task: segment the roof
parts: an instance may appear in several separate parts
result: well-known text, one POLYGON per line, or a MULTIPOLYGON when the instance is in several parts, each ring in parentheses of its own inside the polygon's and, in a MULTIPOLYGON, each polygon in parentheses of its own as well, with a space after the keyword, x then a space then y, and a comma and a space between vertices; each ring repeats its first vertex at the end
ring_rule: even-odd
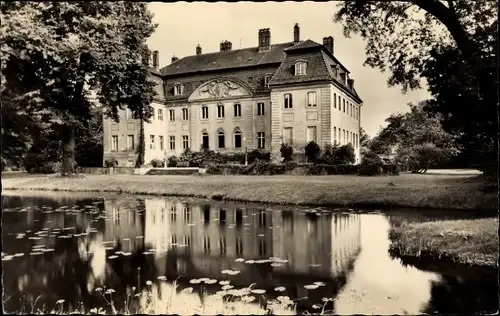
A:
POLYGON ((293 51, 296 50, 307 49, 315 47, 322 47, 322 45, 310 40, 305 40, 307 41, 303 41, 291 47, 283 49, 287 52, 293 51))
POLYGON ((270 64, 281 63, 284 55, 284 49, 294 46, 292 42, 271 45, 270 51, 259 52, 258 47, 254 47, 228 51, 197 55, 188 56, 178 60, 171 64, 160 69, 162 76, 173 76, 196 72, 210 71, 244 67, 265 65, 270 64))

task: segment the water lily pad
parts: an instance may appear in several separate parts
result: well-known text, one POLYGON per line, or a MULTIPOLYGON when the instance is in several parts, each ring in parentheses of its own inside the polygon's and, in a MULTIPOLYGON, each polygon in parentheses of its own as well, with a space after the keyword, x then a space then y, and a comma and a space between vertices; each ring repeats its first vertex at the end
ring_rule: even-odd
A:
POLYGON ((319 286, 315 284, 310 284, 312 285, 305 285, 304 288, 310 290, 317 289, 319 286))
POLYGON ((255 294, 264 294, 267 292, 263 289, 252 289, 251 292, 255 294))
POLYGON ((108 259, 115 259, 119 257, 115 255, 110 255, 112 256, 108 256, 108 259))

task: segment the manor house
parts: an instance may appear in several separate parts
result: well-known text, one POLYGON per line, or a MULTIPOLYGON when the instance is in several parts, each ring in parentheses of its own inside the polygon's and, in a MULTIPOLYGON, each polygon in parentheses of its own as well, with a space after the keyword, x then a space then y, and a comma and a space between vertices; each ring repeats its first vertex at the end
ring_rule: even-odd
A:
MULTIPOLYGON (((310 40, 301 40, 299 24, 293 26, 293 41, 284 43, 272 43, 270 29, 258 30, 258 47, 232 49, 232 43, 228 41, 221 42, 219 52, 204 54, 199 44, 195 49, 195 54, 182 58, 172 57, 170 65, 159 69, 159 51, 152 52, 151 78, 157 83, 157 95, 152 103, 154 114, 150 122, 144 124, 145 148, 145 162, 149 163, 153 158, 164 159, 172 155, 179 156, 187 147, 196 152, 202 147, 220 152, 231 153, 249 151, 256 149, 267 151, 279 156, 282 142, 293 146, 298 158, 302 157, 306 143, 313 140, 321 146, 336 143, 341 145, 351 143, 355 149, 357 163, 360 159, 359 133, 362 101, 354 88, 354 83, 347 68, 335 57, 333 36, 324 37, 322 45, 310 40)), ((136 148, 139 138, 139 122, 133 120, 130 111, 124 110, 120 115, 120 122, 116 123, 109 119, 104 118, 104 160, 114 157, 120 166, 133 166, 136 158, 136 148)))

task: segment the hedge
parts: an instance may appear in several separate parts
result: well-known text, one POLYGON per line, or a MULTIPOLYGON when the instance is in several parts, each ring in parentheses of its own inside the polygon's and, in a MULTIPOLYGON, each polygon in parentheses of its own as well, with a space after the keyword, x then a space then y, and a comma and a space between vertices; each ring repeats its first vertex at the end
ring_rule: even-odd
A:
MULTIPOLYGON (((361 171, 362 166, 358 165, 350 165, 346 164, 338 165, 316 164, 300 164, 293 162, 278 163, 258 162, 247 166, 239 164, 212 164, 207 167, 206 172, 207 174, 218 175, 280 175, 284 174, 305 175, 354 175, 361 171)), ((384 165, 381 169, 370 175, 399 175, 399 167, 396 165, 384 165)))

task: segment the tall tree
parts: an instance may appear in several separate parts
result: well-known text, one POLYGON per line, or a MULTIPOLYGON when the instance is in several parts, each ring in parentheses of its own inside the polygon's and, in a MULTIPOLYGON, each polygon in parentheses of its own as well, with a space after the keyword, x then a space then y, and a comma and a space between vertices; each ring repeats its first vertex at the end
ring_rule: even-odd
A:
POLYGON ((473 1, 465 0, 453 0, 441 1, 435 0, 385 1, 356 0, 339 2, 335 20, 343 23, 345 36, 358 32, 366 42, 366 65, 391 72, 388 82, 390 86, 401 84, 404 91, 421 87, 421 79, 432 74, 437 81, 441 80, 440 75, 435 72, 425 72, 430 59, 452 47, 465 65, 470 79, 463 83, 463 89, 475 90, 476 102, 482 115, 469 129, 462 131, 475 139, 467 145, 483 144, 484 153, 480 158, 482 164, 498 164, 498 144, 495 139, 498 128, 496 101, 496 92, 497 78, 491 64, 496 60, 496 47, 495 43, 498 1, 482 0, 473 1))
POLYGON ((95 93, 105 115, 118 120, 118 110, 127 107, 133 111, 135 117, 148 120, 151 115, 150 104, 155 94, 155 83, 148 80, 149 50, 145 43, 156 27, 152 22, 152 15, 147 9, 147 4, 138 2, 80 2, 22 2, 2 3, 1 48, 2 80, 10 90, 18 92, 17 99, 33 106, 44 121, 53 124, 59 133, 63 146, 62 152, 63 174, 74 172, 75 130, 90 118, 93 105, 90 94, 95 93))
POLYGON ((424 110, 427 103, 425 100, 417 105, 409 104, 410 108, 410 112, 403 114, 393 114, 386 120, 389 124, 377 134, 377 140, 386 146, 393 146, 397 148, 397 159, 402 162, 407 163, 413 171, 420 171, 425 172, 441 160, 449 159, 459 153, 459 147, 456 141, 458 136, 445 131, 441 123, 441 114, 433 114, 424 110))

